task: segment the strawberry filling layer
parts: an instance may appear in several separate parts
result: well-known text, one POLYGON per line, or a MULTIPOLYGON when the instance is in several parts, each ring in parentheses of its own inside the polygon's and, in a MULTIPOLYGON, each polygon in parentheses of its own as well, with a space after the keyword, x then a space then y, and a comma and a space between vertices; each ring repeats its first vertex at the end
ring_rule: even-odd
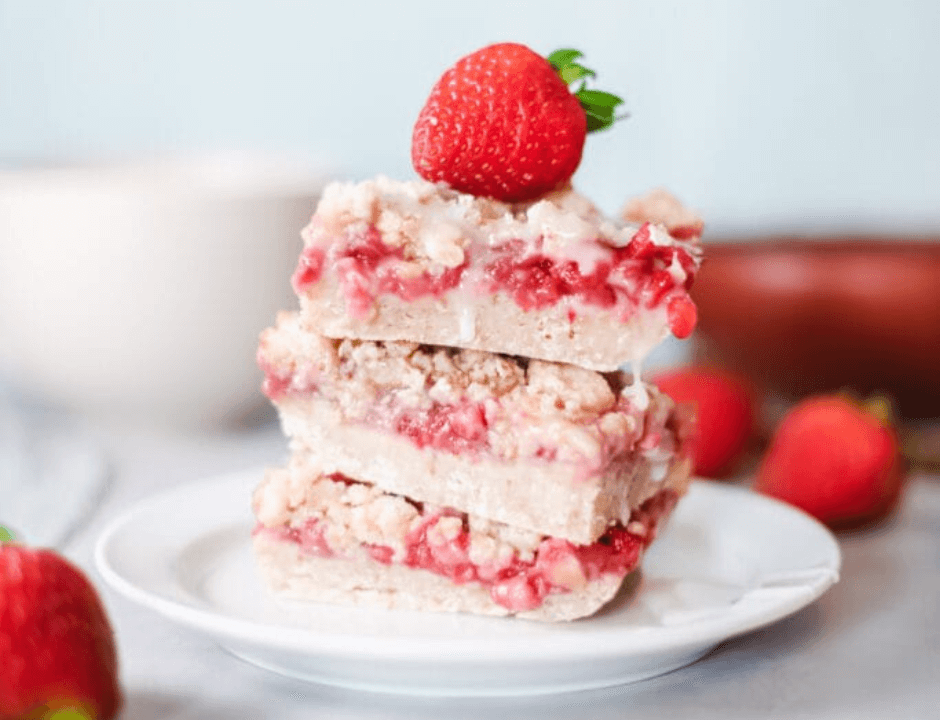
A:
POLYGON ((484 404, 465 400, 458 404, 444 404, 435 402, 428 410, 405 409, 391 412, 388 417, 382 417, 380 413, 373 415, 371 424, 394 432, 407 438, 419 448, 429 447, 453 454, 477 455, 489 449, 488 426, 484 404))
MULTIPOLYGON (((459 284, 467 262, 434 275, 426 270, 419 273, 401 271, 406 264, 402 248, 385 245, 378 229, 373 226, 338 250, 332 258, 334 271, 344 294, 350 314, 359 318, 366 317, 376 297, 389 293, 409 302, 425 296, 439 297, 459 284)), ((293 288, 299 295, 322 277, 325 255, 323 249, 312 245, 303 251, 292 279, 293 288)))
POLYGON ((574 297, 586 305, 608 309, 615 308, 621 320, 628 320, 636 307, 652 308, 661 304, 668 298, 684 297, 691 284, 695 269, 694 261, 687 251, 679 247, 653 244, 649 224, 643 224, 627 245, 621 248, 612 248, 597 242, 592 243, 599 257, 590 273, 583 273, 575 260, 563 260, 539 253, 525 255, 522 241, 511 242, 493 249, 493 259, 486 264, 484 287, 491 292, 500 291, 509 294, 522 309, 528 311, 553 306, 563 298, 574 297), (678 264, 683 280, 679 283, 670 268, 674 262, 678 264))
MULTIPOLYGON (((632 514, 628 526, 614 525, 595 543, 579 546, 561 538, 544 537, 531 557, 521 559, 517 550, 503 559, 482 563, 471 560, 471 536, 467 514, 448 509, 421 516, 419 522, 404 538, 404 552, 396 557, 396 551, 388 545, 360 544, 372 560, 386 565, 397 564, 434 573, 446 577, 456 584, 476 583, 488 589, 492 601, 515 613, 540 607, 549 594, 572 592, 608 574, 623 577, 637 566, 642 552, 654 540, 658 523, 675 505, 678 496, 672 491, 664 490, 653 496, 632 514), (461 522, 458 532, 434 532, 441 518, 459 518, 461 522)), ((284 526, 269 529, 259 524, 255 532, 268 534, 280 541, 297 543, 304 554, 324 558, 342 558, 343 554, 330 547, 326 540, 323 524, 312 518, 300 527, 284 526)), ((421 503, 412 503, 422 511, 421 503)))
MULTIPOLYGON (((363 417, 351 423, 404 437, 419 449, 428 448, 475 459, 492 453, 489 429, 499 401, 478 402, 465 398, 456 403, 433 402, 426 408, 403 407, 391 394, 371 404, 363 417)), ((646 428, 641 421, 638 426, 645 428, 642 438, 632 434, 596 432, 600 441, 591 457, 583 457, 585 473, 589 475, 618 462, 633 463, 633 450, 662 442, 662 431, 646 428)), ((262 362, 265 378, 262 388, 267 396, 275 401, 288 397, 310 396, 327 400, 323 389, 310 380, 302 383, 292 376, 262 362)), ((547 441, 532 449, 532 459, 554 463, 558 458, 557 444, 547 441)), ((622 394, 610 411, 628 416, 636 416, 636 410, 622 394)), ((582 422, 583 427, 598 426, 603 415, 582 422)))
MULTIPOLYGON (((490 448, 488 433, 489 424, 484 404, 465 399, 458 403, 442 403, 435 401, 427 408, 406 407, 396 403, 388 396, 384 402, 380 401, 373 404, 357 424, 403 436, 419 448, 430 448, 454 454, 477 456, 490 448)), ((259 362, 265 375, 262 391, 274 401, 287 397, 308 395, 323 397, 321 390, 314 382, 298 383, 292 374, 283 372, 263 362, 259 362)))
MULTIPOLYGON (((687 308, 694 308, 687 294, 695 272, 695 262, 689 252, 681 246, 654 244, 648 223, 641 226, 625 247, 612 247, 598 240, 584 242, 584 254, 597 258, 590 270, 585 272, 574 260, 551 256, 540 251, 541 241, 535 243, 535 250, 522 240, 512 240, 482 250, 482 257, 474 258, 471 268, 470 253, 480 250, 467 249, 463 264, 434 273, 424 270, 416 273, 414 263, 404 256, 402 248, 386 245, 379 230, 373 226, 346 243, 338 244, 328 258, 321 246, 309 246, 302 254, 293 277, 293 288, 301 295, 321 279, 328 259, 345 298, 349 313, 355 317, 366 318, 377 297, 390 294, 409 302, 425 296, 440 298, 459 285, 479 294, 504 293, 524 311, 539 310, 553 306, 565 299, 611 311, 624 323, 639 310, 667 306, 670 328, 677 337, 686 337, 694 328, 695 318, 687 308)), ((681 228, 672 232, 674 239, 684 240, 695 237, 681 228)), ((574 320, 577 313, 571 308, 567 318, 574 320)))

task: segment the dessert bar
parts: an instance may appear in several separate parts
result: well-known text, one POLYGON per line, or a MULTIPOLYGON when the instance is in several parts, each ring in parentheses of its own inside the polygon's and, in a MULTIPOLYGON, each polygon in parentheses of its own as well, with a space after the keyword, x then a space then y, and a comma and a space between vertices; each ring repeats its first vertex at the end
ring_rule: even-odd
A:
POLYGON ((398 609, 471 612, 546 620, 567 620, 591 614, 612 598, 627 574, 636 568, 644 551, 655 536, 658 524, 670 513, 678 494, 661 490, 633 512, 627 523, 611 525, 597 541, 580 546, 564 539, 539 534, 393 494, 335 473, 327 475, 295 465, 270 471, 253 496, 258 521, 252 542, 267 583, 285 596, 302 599, 367 605, 398 609))
POLYGON ((699 264, 701 221, 662 191, 625 209, 632 223, 607 219, 583 196, 568 187, 534 201, 514 204, 466 194, 424 181, 399 182, 380 177, 359 183, 334 183, 327 187, 312 219, 302 234, 305 246, 292 282, 301 300, 303 322, 326 336, 378 340, 399 340, 488 351, 573 364, 606 372, 641 359, 670 333, 684 338, 693 330, 697 315, 687 292, 699 264), (643 220, 646 212, 655 222, 643 220))

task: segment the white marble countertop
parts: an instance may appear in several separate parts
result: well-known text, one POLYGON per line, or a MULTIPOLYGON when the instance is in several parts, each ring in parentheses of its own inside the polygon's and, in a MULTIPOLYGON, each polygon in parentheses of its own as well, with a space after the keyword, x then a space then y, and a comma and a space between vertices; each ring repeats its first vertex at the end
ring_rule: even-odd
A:
POLYGON ((124 720, 205 720, 273 718, 487 718, 645 718, 680 717, 684 720, 791 719, 940 718, 940 475, 914 474, 898 516, 879 528, 839 537, 844 555, 842 580, 817 602, 786 620, 727 642, 695 664, 665 676, 631 685, 603 690, 533 698, 491 699, 426 699, 353 692, 291 680, 244 663, 206 639, 122 597, 106 586, 92 564, 93 544, 108 521, 138 500, 173 486, 220 473, 282 461, 287 447, 276 427, 263 430, 228 434, 187 436, 128 429, 99 429, 92 432, 110 461, 111 481, 100 507, 64 549, 67 555, 87 570, 100 589, 116 629, 126 701, 124 720))

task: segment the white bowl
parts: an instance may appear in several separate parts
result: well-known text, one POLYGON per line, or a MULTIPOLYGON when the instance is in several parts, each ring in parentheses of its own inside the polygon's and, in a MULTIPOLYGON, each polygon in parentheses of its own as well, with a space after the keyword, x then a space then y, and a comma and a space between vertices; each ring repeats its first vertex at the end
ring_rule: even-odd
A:
POLYGON ((254 359, 258 333, 274 320, 277 310, 296 305, 288 281, 301 247, 298 233, 313 212, 323 176, 307 168, 257 157, 221 155, 126 164, 32 168, 0 172, 0 370, 25 390, 88 413, 191 426, 217 425, 245 412, 259 400, 261 376, 254 359))

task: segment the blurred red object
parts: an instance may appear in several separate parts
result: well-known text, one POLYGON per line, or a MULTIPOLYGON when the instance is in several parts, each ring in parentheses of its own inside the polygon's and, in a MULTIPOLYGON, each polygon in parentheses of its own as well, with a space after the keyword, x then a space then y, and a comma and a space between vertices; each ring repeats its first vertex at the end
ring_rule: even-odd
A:
POLYGON ((687 366, 656 373, 649 378, 650 382, 679 403, 688 404, 694 409, 697 423, 692 442, 692 453, 695 475, 710 478, 726 477, 736 469, 753 436, 755 414, 753 393, 747 382, 726 372, 706 366, 687 366))
POLYGON ((858 403, 839 395, 817 395, 803 400, 787 413, 779 425, 757 472, 754 489, 797 506, 833 528, 852 528, 883 519, 895 508, 901 495, 906 470, 889 406, 876 397, 865 403, 858 403))
POLYGON ((861 395, 881 390, 892 396, 901 415, 907 418, 940 418, 940 238, 892 240, 856 237, 809 240, 781 237, 744 242, 709 244, 692 293, 698 307, 700 349, 705 358, 741 372, 766 389, 789 398, 850 387, 861 395))

